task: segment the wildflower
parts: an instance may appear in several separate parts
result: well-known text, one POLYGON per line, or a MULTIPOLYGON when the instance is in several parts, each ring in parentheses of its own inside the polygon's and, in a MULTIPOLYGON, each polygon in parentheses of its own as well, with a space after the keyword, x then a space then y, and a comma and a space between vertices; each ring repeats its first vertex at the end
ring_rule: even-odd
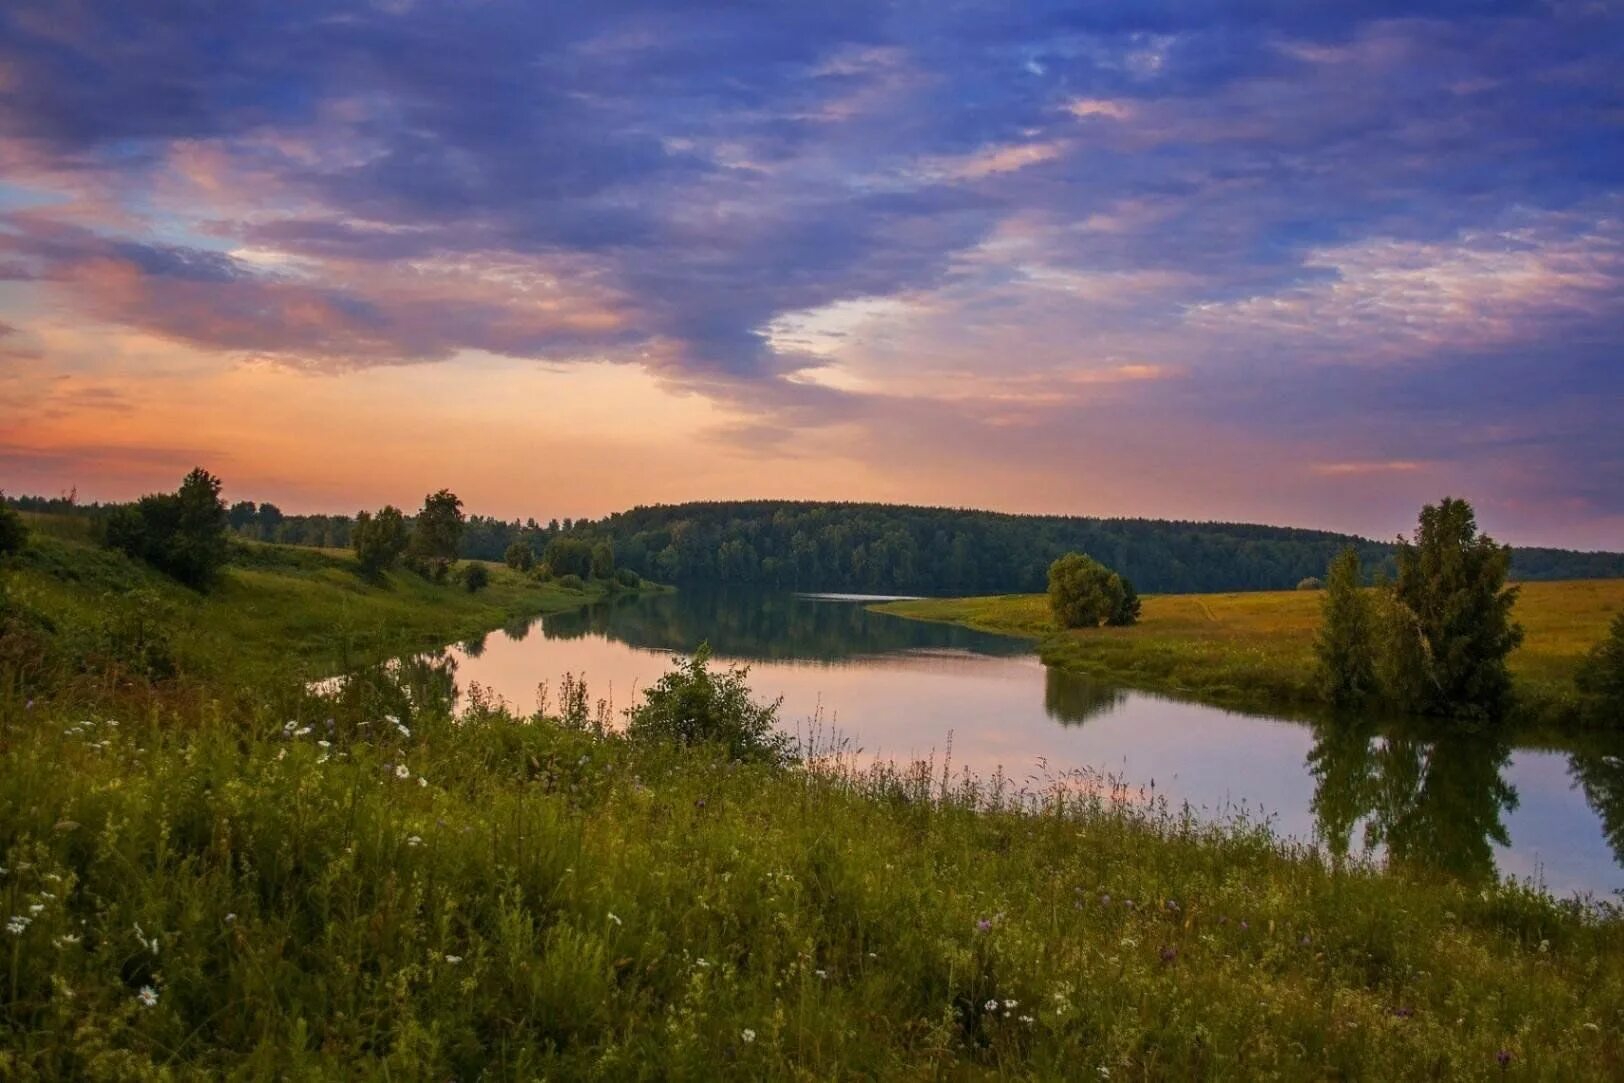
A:
POLYGON ((1108 894, 1102 894, 1100 898, 1101 904, 1103 906, 1109 906, 1111 901, 1111 896, 1108 894))
POLYGON ((741 1033, 742 1040, 747 1044, 753 1043, 756 1037, 756 1032, 750 1028, 744 1028, 741 1033))
POLYGON ((403 780, 411 778, 411 773, 408 767, 405 763, 400 763, 395 766, 394 772, 397 778, 403 780))
POLYGON ((1108 1079, 1110 1076, 1110 1069, 1102 1064, 1097 1070, 1101 1079, 1108 1079))
POLYGON ((696 961, 696 965, 702 968, 709 968, 711 964, 708 960, 703 957, 699 957, 696 961))
POLYGON ((607 919, 612 922, 618 927, 623 925, 622 920, 617 915, 612 912, 608 912, 607 919))
POLYGON ((463 961, 463 957, 458 955, 446 954, 444 957, 445 962, 451 965, 458 965, 463 961))
POLYGON ((417 780, 420 788, 426 788, 428 784, 426 777, 419 775, 417 780))
POLYGON ((294 737, 302 737, 307 735, 312 732, 312 728, 309 725, 298 728, 293 734, 294 737))
POLYGON ((985 1005, 985 1009, 989 1012, 996 1012, 999 1005, 997 999, 989 999, 985 1005))
POLYGON ((1024 1014, 1018 1017, 1020 1022, 1027 1025, 1031 1025, 1035 1022, 1034 1017, 1024 1014))
POLYGON ((45 910, 45 905, 41 903, 30 904, 28 908, 31 914, 37 915, 45 910))
POLYGON ((1170 964, 1177 958, 1177 952, 1176 948, 1169 946, 1163 946, 1160 950, 1159 957, 1164 964, 1170 964))
POLYGON ((1501 1049, 1496 1055, 1496 1059, 1501 1069, 1504 1070, 1508 1069, 1512 1060, 1512 1055, 1509 1050, 1501 1049))
POLYGON ((1004 1007, 1006 1011, 1013 1010, 1018 1005, 1018 1001, 1013 999, 1006 999, 1004 1002, 1004 1007))
POLYGON ((275 760, 280 762, 286 758, 287 752, 286 748, 284 748, 279 750, 275 760))
POLYGON ((231 912, 226 915, 224 919, 227 924, 235 923, 237 916, 234 912, 231 912))
POLYGON ((421 845, 423 841, 421 837, 415 834, 408 837, 406 841, 409 847, 414 847, 421 845))
POLYGON ((989 931, 992 923, 989 919, 983 918, 977 920, 976 925, 978 931, 984 933, 989 931))
POLYGON ((1243 918, 1239 923, 1239 928, 1244 931, 1249 929, 1249 922, 1243 918))
POLYGON ((1302 946, 1308 946, 1311 942, 1311 937, 1305 933, 1302 937, 1300 942, 1302 946))
POLYGON ((1537 949, 1542 953, 1548 953, 1550 947, 1550 943, 1548 939, 1542 939, 1537 949))
POLYGON ((331 742, 324 739, 320 739, 315 743, 322 748, 331 748, 331 742))
POLYGON ((13 935, 21 935, 26 929, 31 922, 31 919, 18 915, 13 915, 6 924, 6 930, 13 935))
POLYGON ((823 969, 816 969, 814 972, 818 978, 826 980, 828 976, 827 971, 823 969))
POLYGON ((137 998, 144 1007, 151 1008, 156 1006, 159 998, 156 990, 151 985, 145 985, 138 991, 137 998))
POLYGON ((330 753, 323 752, 315 762, 319 765, 327 763, 331 758, 330 753))
POLYGON ((76 934, 64 934, 53 938, 53 942, 58 948, 63 948, 80 942, 82 937, 76 934))

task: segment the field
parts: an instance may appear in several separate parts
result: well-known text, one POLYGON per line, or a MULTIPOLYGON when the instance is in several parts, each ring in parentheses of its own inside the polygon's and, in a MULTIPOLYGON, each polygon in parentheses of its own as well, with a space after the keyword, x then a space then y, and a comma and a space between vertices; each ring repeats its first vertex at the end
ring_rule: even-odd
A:
POLYGON ((301 678, 349 652, 383 658, 409 642, 448 639, 563 600, 500 571, 488 596, 396 578, 359 586, 343 555, 255 550, 207 597, 181 590, 80 540, 40 532, 6 577, 7 595, 49 623, 54 670, 27 669, 0 643, 0 1079, 694 1079, 898 1079, 1617 1078, 1624 1068, 1624 928, 1612 907, 1555 901, 1525 888, 1350 866, 1279 843, 1254 823, 1200 824, 1178 810, 1131 801, 1106 778, 1071 775, 1029 792, 946 777, 933 765, 863 772, 834 758, 788 767, 723 762, 713 750, 640 742, 600 729, 565 704, 521 718, 477 700, 453 712, 446 673, 432 663, 362 668, 343 687, 311 686, 301 678), (149 682, 127 679, 143 641, 112 632, 137 615, 184 659, 185 674, 149 682), (117 667, 126 680, 98 680, 98 665, 117 667))
MULTIPOLYGON (((895 602, 875 606, 879 611, 908 618, 954 622, 985 630, 1034 638, 1046 663, 1120 684, 1241 708, 1312 708, 1316 703, 1312 642, 1320 620, 1321 593, 1304 591, 1146 596, 1138 625, 1063 632, 1053 624, 1043 594, 895 602)), ((1514 614, 1526 630, 1525 642, 1509 659, 1525 721, 1533 725, 1560 722, 1571 707, 1573 673, 1586 651, 1603 637, 1613 616, 1624 609, 1624 579, 1523 583, 1514 614)))

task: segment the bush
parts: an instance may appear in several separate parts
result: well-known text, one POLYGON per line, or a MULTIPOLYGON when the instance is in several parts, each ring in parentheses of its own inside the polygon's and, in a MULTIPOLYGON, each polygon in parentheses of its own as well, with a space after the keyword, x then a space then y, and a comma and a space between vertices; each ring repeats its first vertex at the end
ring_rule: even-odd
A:
POLYGON ((557 577, 556 584, 565 589, 580 591, 585 589, 586 583, 580 576, 571 573, 557 577))
POLYGON ((564 537, 554 537, 545 548, 544 559, 553 575, 561 577, 574 576, 585 579, 591 576, 593 571, 592 547, 583 539, 564 537))
POLYGON ((1064 628, 1094 628, 1103 624, 1130 625, 1136 622, 1140 611, 1140 602, 1132 584, 1086 554, 1068 553, 1051 564, 1048 575, 1048 595, 1050 608, 1057 622, 1064 628))
POLYGON ((535 566, 535 555, 528 542, 523 540, 515 540, 507 548, 504 554, 504 562, 507 567, 522 572, 529 572, 535 566))
POLYGON ((631 569, 622 567, 615 574, 615 581, 625 588, 636 588, 640 586, 642 581, 638 573, 631 569))
POLYGON ((775 729, 781 699, 768 703, 753 702, 746 681, 748 668, 738 666, 719 676, 709 671, 710 647, 704 643, 689 660, 682 662, 645 692, 645 702, 630 713, 627 733, 631 738, 666 740, 685 746, 711 745, 723 749, 730 760, 783 764, 794 760, 789 737, 775 729))
POLYGON ((1324 589, 1324 582, 1320 579, 1316 577, 1306 577, 1299 581, 1295 589, 1301 591, 1318 591, 1324 589))
POLYGON ((469 593, 474 593, 488 586, 491 578, 485 564, 478 562, 471 562, 465 568, 462 575, 463 584, 469 593))

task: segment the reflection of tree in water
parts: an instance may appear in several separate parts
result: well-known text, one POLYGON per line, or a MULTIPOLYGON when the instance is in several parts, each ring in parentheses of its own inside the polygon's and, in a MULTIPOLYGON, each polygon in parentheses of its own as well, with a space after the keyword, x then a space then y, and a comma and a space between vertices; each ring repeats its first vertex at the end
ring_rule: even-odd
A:
POLYGON ((1095 717, 1109 713, 1125 701, 1127 695, 1119 689, 1054 667, 1045 667, 1045 711, 1053 719, 1067 725, 1080 725, 1095 717))
POLYGON ((950 625, 913 621, 869 612, 862 603, 811 599, 780 591, 690 588, 669 594, 627 597, 545 618, 541 630, 548 639, 569 639, 598 635, 634 646, 687 653, 707 641, 718 656, 754 661, 815 659, 829 661, 911 650, 963 650, 1009 656, 1029 652, 1030 645, 1020 640, 980 633, 950 625))
POLYGON ((481 634, 466 640, 459 645, 461 649, 469 658, 480 658, 486 650, 487 634, 481 634))
POLYGON ((503 633, 511 640, 516 642, 524 640, 528 635, 535 621, 534 617, 514 617, 502 626, 503 633))
POLYGON ((1573 753, 1570 760, 1570 773, 1584 793, 1588 802, 1601 821, 1603 830, 1617 861, 1624 865, 1624 738, 1608 737, 1591 739, 1573 753))
POLYGON ((457 669, 456 659, 443 650, 420 655, 410 656, 353 671, 338 683, 333 693, 346 706, 348 715, 375 720, 391 715, 403 720, 409 720, 426 711, 433 714, 449 714, 459 693, 455 678, 457 669))
POLYGON ((1385 846, 1389 864, 1445 872, 1473 882, 1493 877, 1493 843, 1509 844, 1502 814, 1517 807, 1517 794, 1502 776, 1509 759, 1509 745, 1500 735, 1420 731, 1409 727, 1392 728, 1379 737, 1373 725, 1342 721, 1321 726, 1307 762, 1317 784, 1313 805, 1320 834, 1335 857, 1347 856, 1354 824, 1365 819, 1365 844, 1385 846))

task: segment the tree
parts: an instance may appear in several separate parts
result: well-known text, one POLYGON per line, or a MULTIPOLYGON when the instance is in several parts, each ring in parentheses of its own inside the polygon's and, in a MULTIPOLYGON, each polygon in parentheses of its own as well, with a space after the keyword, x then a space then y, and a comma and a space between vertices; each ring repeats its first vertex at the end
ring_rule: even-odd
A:
POLYGON ((470 562, 463 571, 463 582, 466 589, 469 593, 474 593, 484 588, 489 584, 490 576, 485 564, 478 562, 470 562))
POLYGON ((150 494, 115 511, 106 522, 106 543, 154 566, 182 582, 202 590, 210 584, 228 557, 226 505, 220 498, 221 480, 200 467, 188 474, 175 494, 150 494))
POLYGON ((1118 579, 1121 591, 1121 600, 1106 622, 1113 626, 1129 626, 1137 623, 1141 610, 1141 601, 1131 581, 1125 577, 1113 577, 1118 579))
POLYGON ((231 505, 228 514, 228 523, 233 530, 241 531, 258 521, 259 513, 258 506, 252 501, 240 501, 231 505))
POLYGON ((461 500, 448 490, 444 489, 427 496, 413 526, 407 552, 415 569, 437 581, 443 581, 456 560, 465 522, 461 500))
POLYGON ((1422 508, 1415 542, 1397 539, 1397 574, 1389 595, 1384 630, 1388 691, 1397 706, 1422 713, 1477 718, 1496 717, 1506 708, 1511 685, 1506 658, 1522 639, 1522 629, 1510 618, 1518 588, 1506 586, 1511 550, 1478 533, 1474 512, 1467 502, 1446 497, 1437 505, 1422 508))
POLYGON ((351 533, 351 541, 363 573, 371 576, 377 576, 393 566, 410 545, 410 534, 403 512, 392 505, 386 505, 375 514, 364 511, 358 512, 351 533))
POLYGON ((592 549, 588 543, 580 538, 554 537, 548 544, 544 552, 544 560, 551 574, 556 577, 575 575, 584 580, 591 576, 593 571, 592 549))
POLYGON ((1068 553, 1051 563, 1048 574, 1048 597, 1051 610, 1057 622, 1064 628, 1096 628, 1121 613, 1126 603, 1126 588, 1122 578, 1086 554, 1068 553))
POLYGON ((510 543, 504 553, 504 562, 508 567, 521 572, 527 572, 534 566, 535 556, 529 542, 521 539, 510 543))
POLYGON ((1587 714, 1599 721, 1616 726, 1624 725, 1624 613, 1620 613, 1612 620, 1608 635, 1589 652, 1576 675, 1576 684, 1584 698, 1587 714))
POLYGON ((0 491, 0 558, 12 555, 21 551, 27 539, 27 527, 18 513, 5 502, 4 494, 0 491))
POLYGON ((611 544, 607 542, 600 542, 592 547, 590 560, 591 566, 591 573, 594 578, 605 579, 612 577, 615 570, 614 550, 611 544))
POLYGON ((1357 549, 1349 546, 1333 560, 1327 573, 1328 586, 1322 602, 1322 622, 1315 643, 1321 693, 1332 705, 1345 706, 1361 702, 1376 690, 1375 651, 1370 600, 1360 589, 1361 565, 1357 549))

